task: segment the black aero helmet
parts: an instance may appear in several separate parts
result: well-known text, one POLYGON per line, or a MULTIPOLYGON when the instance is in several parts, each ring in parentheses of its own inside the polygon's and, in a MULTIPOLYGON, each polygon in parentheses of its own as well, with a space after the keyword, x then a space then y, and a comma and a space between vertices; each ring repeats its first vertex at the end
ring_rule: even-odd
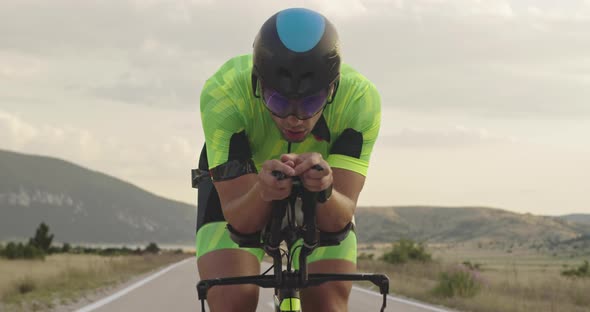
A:
POLYGON ((322 15, 311 10, 300 8, 293 8, 281 11, 272 16, 264 23, 254 41, 252 81, 253 92, 256 96, 257 80, 262 81, 263 85, 272 89, 289 98, 301 98, 318 92, 333 83, 337 83, 340 71, 340 45, 337 32, 333 24, 322 15))

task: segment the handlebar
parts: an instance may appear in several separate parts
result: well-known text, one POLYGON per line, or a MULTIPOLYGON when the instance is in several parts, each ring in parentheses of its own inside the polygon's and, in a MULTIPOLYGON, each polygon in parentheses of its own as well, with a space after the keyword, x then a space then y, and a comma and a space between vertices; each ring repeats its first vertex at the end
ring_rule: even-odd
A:
MULTIPOLYGON (((274 261, 274 276, 248 276, 232 278, 222 278, 200 281, 197 286, 199 298, 202 304, 202 311, 204 311, 204 301, 207 296, 207 291, 211 286, 220 285, 255 284, 264 287, 281 287, 300 288, 318 285, 330 281, 344 280, 349 281, 362 280, 369 281, 378 286, 383 297, 381 311, 384 311, 386 304, 386 297, 389 290, 389 280, 385 275, 375 274, 370 275, 360 274, 314 274, 308 275, 307 268, 307 256, 312 253, 314 249, 320 246, 338 245, 348 234, 353 227, 351 222, 342 231, 334 233, 320 232, 316 225, 316 207, 321 194, 325 200, 326 196, 320 192, 310 192, 304 188, 299 176, 289 176, 279 171, 274 171, 270 173, 279 181, 290 177, 293 181, 293 187, 290 196, 284 199, 272 201, 271 219, 263 231, 250 234, 242 234, 234 230, 228 222, 227 227, 231 237, 240 247, 262 247, 268 255, 272 256, 274 261), (287 271, 282 272, 282 257, 280 249, 280 245, 283 240, 282 225, 289 203, 294 207, 295 200, 301 197, 304 220, 303 225, 298 233, 303 240, 299 256, 299 272, 290 272, 290 264, 287 271)), ((194 188, 198 188, 198 184, 211 177, 208 170, 192 169, 192 184, 194 188)), ((320 171, 325 169, 316 164, 313 169, 320 171)))

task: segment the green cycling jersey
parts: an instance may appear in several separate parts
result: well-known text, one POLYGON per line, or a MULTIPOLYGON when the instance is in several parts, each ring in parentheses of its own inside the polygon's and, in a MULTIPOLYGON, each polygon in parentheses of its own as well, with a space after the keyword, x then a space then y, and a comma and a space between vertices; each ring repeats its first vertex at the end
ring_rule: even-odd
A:
POLYGON ((244 133, 247 138, 253 163, 259 172, 265 160, 276 159, 288 152, 294 153, 317 152, 322 154, 332 168, 340 168, 350 170, 366 176, 371 153, 379 131, 381 118, 380 97, 376 87, 365 77, 346 64, 342 64, 338 89, 334 101, 326 105, 321 117, 308 137, 302 142, 289 144, 282 136, 261 99, 253 94, 251 77, 252 67, 252 55, 248 54, 235 57, 226 62, 205 84, 202 91, 200 101, 201 117, 206 140, 208 167, 213 168, 227 163, 229 159, 231 138, 234 134, 244 133))

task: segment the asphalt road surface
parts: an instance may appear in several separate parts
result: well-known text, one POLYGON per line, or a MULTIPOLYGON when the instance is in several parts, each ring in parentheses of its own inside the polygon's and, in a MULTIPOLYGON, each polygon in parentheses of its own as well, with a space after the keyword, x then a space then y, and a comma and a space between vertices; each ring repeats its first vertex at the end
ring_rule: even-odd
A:
MULTIPOLYGON (((197 299, 197 295, 195 286, 199 278, 194 258, 189 258, 159 271, 140 280, 131 285, 127 285, 116 290, 111 294, 91 304, 76 310, 76 312, 137 311, 147 312, 200 311, 200 303, 197 299)), ((350 300, 349 311, 379 311, 383 297, 378 293, 354 286, 350 300)), ((387 307, 386 311, 396 312, 400 311, 407 312, 449 312, 449 310, 391 296, 388 296, 387 307)), ((272 289, 262 289, 259 301, 258 312, 273 312, 272 289)), ((263 267, 268 267, 267 263, 263 263, 263 267)))

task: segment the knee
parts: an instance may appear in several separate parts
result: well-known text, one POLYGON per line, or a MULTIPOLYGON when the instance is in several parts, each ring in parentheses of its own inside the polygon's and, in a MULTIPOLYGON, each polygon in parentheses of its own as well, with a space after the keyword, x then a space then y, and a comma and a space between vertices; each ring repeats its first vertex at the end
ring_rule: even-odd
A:
POLYGON ((254 285, 232 285, 230 286, 217 286, 210 289, 207 296, 207 302, 210 308, 211 312, 215 312, 219 311, 223 312, 227 311, 231 312, 236 311, 255 311, 258 303, 258 287, 254 285))
POLYGON ((302 304, 304 312, 305 311, 340 312, 348 310, 348 301, 352 285, 352 282, 328 282, 319 286, 307 288, 302 293, 302 304))

